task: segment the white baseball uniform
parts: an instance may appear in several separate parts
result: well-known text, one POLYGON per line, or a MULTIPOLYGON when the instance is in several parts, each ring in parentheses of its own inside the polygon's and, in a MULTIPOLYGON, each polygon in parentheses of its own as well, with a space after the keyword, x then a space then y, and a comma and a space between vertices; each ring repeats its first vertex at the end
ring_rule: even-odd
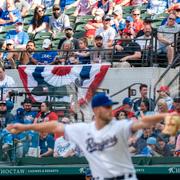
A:
POLYGON ((103 128, 98 131, 95 126, 95 122, 87 123, 79 123, 67 125, 65 127, 65 138, 75 143, 80 147, 89 163, 90 168, 92 172, 93 177, 100 180, 106 178, 110 178, 125 175, 126 178, 127 174, 131 173, 132 177, 127 178, 126 179, 137 180, 134 167, 131 158, 131 156, 128 150, 128 138, 131 134, 130 128, 133 121, 125 120, 118 121, 114 119, 103 128))

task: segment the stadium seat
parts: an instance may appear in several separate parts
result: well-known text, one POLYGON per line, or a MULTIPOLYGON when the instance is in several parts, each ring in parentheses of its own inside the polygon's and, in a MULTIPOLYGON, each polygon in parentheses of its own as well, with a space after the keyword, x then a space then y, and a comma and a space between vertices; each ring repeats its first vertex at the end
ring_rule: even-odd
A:
POLYGON ((72 8, 65 10, 65 14, 68 15, 72 15, 74 12, 76 8, 77 7, 72 7, 72 8))
POLYGON ((34 40, 40 40, 47 39, 45 38, 51 39, 52 35, 50 32, 39 32, 35 35, 34 40))

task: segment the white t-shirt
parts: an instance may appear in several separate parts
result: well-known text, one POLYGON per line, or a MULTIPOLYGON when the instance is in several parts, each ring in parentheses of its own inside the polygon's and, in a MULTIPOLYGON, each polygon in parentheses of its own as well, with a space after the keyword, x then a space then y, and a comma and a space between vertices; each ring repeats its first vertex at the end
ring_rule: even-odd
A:
MULTIPOLYGON (((15 87, 15 82, 13 78, 7 75, 5 75, 5 77, 3 81, 0 81, 0 88, 3 88, 3 95, 6 95, 8 91, 12 91, 14 89, 10 88, 7 87, 15 87)), ((6 99, 4 96, 5 99, 3 100, 7 100, 6 99)))
POLYGON ((104 27, 101 27, 96 30, 96 35, 101 35, 103 38, 103 44, 106 48, 106 46, 109 40, 114 40, 116 35, 116 32, 114 28, 110 27, 106 30, 105 31, 104 27))
MULTIPOLYGON (((131 173, 135 174, 135 170, 131 158, 131 156, 128 150, 128 138, 131 134, 130 128, 132 124, 132 121, 126 120, 117 121, 113 119, 110 123, 103 128, 98 131, 95 126, 95 122, 89 123, 78 123, 65 126, 65 138, 73 142, 78 145, 83 152, 85 156, 89 163, 90 168, 92 172, 93 177, 100 180, 106 178, 114 177, 126 174, 131 173)), ((136 177, 133 178, 136 179, 136 177)))

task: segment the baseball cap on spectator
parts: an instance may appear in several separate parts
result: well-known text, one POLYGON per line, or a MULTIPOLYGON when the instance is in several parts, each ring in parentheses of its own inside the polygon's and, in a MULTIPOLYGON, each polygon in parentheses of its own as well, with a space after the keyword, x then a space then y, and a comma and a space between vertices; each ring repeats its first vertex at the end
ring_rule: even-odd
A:
POLYGON ((95 38, 95 40, 101 39, 102 41, 103 37, 100 35, 96 35, 95 38))
POLYGON ((6 39, 6 43, 7 45, 10 44, 14 45, 14 41, 12 39, 8 39, 7 41, 6 39))
POLYGON ((1 104, 2 104, 6 105, 6 101, 1 100, 0 103, 1 104))
POLYGON ((113 14, 117 15, 122 14, 122 10, 118 9, 117 9, 113 11, 113 14))
POLYGON ((60 10, 60 6, 58 4, 54 4, 52 8, 54 10, 60 10))
POLYGON ((167 86, 161 86, 157 91, 157 92, 161 92, 162 91, 168 93, 169 93, 169 87, 167 86))
POLYGON ((126 21, 131 22, 133 22, 133 18, 131 16, 127 16, 126 19, 126 21))
POLYGON ((70 26, 66 27, 65 26, 65 30, 72 30, 74 29, 70 26))
POLYGON ((103 106, 107 107, 105 106, 111 106, 119 103, 117 102, 113 102, 105 93, 99 92, 101 93, 97 93, 97 94, 93 96, 91 104, 92 108, 103 106))
POLYGON ((99 8, 95 11, 95 16, 99 16, 103 17, 105 13, 104 13, 103 9, 99 8))
POLYGON ((127 105, 132 106, 133 104, 132 100, 129 98, 127 97, 123 99, 123 105, 127 105))
POLYGON ((44 48, 49 48, 49 47, 52 43, 50 39, 44 39, 42 46, 44 48))
POLYGON ((155 137, 149 137, 146 142, 148 144, 155 145, 157 142, 155 137))
POLYGON ((111 19, 111 17, 107 15, 105 16, 103 16, 103 20, 108 21, 112 20, 111 19))

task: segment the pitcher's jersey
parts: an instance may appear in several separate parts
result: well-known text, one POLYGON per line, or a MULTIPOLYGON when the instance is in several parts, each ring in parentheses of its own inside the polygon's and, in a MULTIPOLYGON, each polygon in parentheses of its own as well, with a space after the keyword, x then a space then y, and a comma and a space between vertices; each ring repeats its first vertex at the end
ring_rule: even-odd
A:
POLYGON ((135 173, 135 171, 128 148, 128 138, 131 134, 130 128, 133 122, 129 120, 123 120, 119 121, 113 120, 103 128, 98 131, 95 126, 95 122, 87 123, 79 123, 67 125, 65 127, 65 138, 77 144, 83 152, 87 160, 88 160, 91 171, 94 178, 101 179, 118 176, 129 173, 135 173))

